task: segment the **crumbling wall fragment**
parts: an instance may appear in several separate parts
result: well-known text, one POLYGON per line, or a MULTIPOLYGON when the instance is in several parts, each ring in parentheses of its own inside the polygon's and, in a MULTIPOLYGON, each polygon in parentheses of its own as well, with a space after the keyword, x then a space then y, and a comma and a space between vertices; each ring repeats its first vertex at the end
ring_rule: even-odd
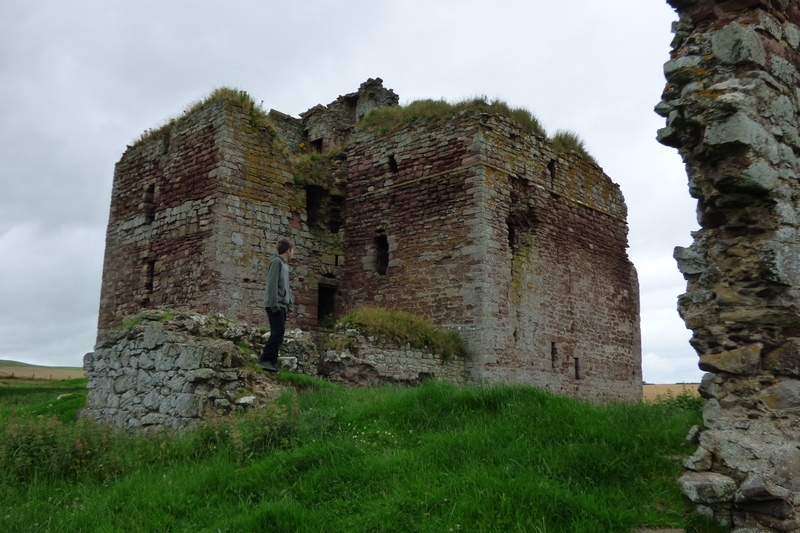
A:
POLYGON ((698 200, 697 217, 701 227, 689 248, 676 248, 675 257, 688 285, 678 302, 679 313, 693 333, 691 343, 700 357, 700 368, 708 371, 699 390, 707 400, 698 451, 685 464, 691 471, 680 480, 685 492, 699 507, 736 531, 800 531, 800 494, 796 475, 800 457, 800 384, 798 380, 800 329, 800 212, 798 119, 800 115, 800 9, 795 1, 779 0, 726 1, 722 0, 669 0, 681 17, 674 25, 673 55, 664 68, 667 83, 656 111, 667 119, 666 127, 658 131, 659 142, 678 149, 687 167, 690 194, 698 200))

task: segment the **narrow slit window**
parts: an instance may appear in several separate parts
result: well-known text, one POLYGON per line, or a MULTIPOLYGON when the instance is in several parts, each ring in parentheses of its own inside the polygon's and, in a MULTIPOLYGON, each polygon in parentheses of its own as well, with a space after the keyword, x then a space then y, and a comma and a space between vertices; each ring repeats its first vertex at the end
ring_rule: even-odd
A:
POLYGON ((154 197, 155 195, 155 185, 150 183, 145 191, 143 198, 143 212, 146 224, 150 224, 154 221, 155 215, 154 197))
POLYGON ((147 295, 152 294, 154 286, 154 269, 155 261, 147 261, 144 266, 144 290, 147 295))
POLYGON ((334 287, 323 285, 318 285, 318 310, 317 314, 318 324, 321 326, 332 327, 335 319, 335 304, 336 288, 334 287))
POLYGON ((143 266, 142 274, 143 290, 141 297, 141 306, 145 308, 149 307, 154 288, 154 279, 155 261, 147 261, 143 266))
POLYGON ((556 342, 551 342, 551 348, 550 352, 551 358, 551 367, 553 370, 557 370, 559 365, 558 364, 558 348, 556 342))
POLYGON ((374 245, 375 243, 375 272, 380 275, 384 275, 388 272, 389 256, 389 250, 388 237, 385 235, 380 235, 375 238, 374 245))
POLYGON ((390 170, 393 174, 398 172, 398 165, 394 154, 390 154, 388 159, 390 170))
POLYGON ((574 358, 575 378, 577 380, 582 379, 581 369, 580 364, 580 359, 578 358, 574 358))
POLYGON ((517 243, 517 231, 515 225, 510 218, 505 222, 507 223, 508 241, 509 250, 513 253, 517 252, 516 251, 517 243))

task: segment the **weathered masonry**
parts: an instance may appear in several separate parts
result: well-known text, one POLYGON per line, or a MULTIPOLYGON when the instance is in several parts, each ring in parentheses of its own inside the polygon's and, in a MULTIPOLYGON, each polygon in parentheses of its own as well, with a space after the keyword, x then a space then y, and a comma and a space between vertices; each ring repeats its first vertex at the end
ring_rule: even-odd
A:
MULTIPOLYGON (((106 250, 98 335, 103 335, 141 308, 190 308, 202 313, 218 313, 254 325, 266 325, 262 304, 265 269, 278 238, 289 235, 298 246, 291 268, 297 307, 289 325, 314 332, 356 305, 369 304, 424 315, 441 327, 459 329, 470 350, 460 372, 464 381, 528 383, 581 398, 633 400, 641 397, 641 381, 638 282, 627 252, 626 206, 618 187, 596 165, 573 152, 557 154, 547 138, 523 131, 514 121, 495 114, 464 112, 436 120, 416 120, 388 130, 360 127, 359 122, 373 108, 397 105, 398 97, 378 79, 369 79, 355 92, 293 118, 272 110, 268 116, 258 114, 248 99, 211 99, 128 149, 116 167, 106 250)), ((454 376, 451 361, 446 376, 433 369, 408 379, 454 376)))
POLYGON ((685 463, 688 471, 681 479, 685 493, 704 511, 735 531, 800 531, 800 291, 800 190, 797 183, 800 172, 800 87, 800 8, 795 0, 669 0, 681 16, 675 25, 672 57, 665 65, 667 84, 657 110, 668 122, 658 135, 662 143, 678 149, 686 164, 691 195, 697 199, 700 228, 691 247, 675 249, 679 267, 687 281, 687 292, 679 298, 679 311, 693 334, 691 342, 699 355, 700 368, 707 371, 699 391, 707 400, 697 451, 685 463))

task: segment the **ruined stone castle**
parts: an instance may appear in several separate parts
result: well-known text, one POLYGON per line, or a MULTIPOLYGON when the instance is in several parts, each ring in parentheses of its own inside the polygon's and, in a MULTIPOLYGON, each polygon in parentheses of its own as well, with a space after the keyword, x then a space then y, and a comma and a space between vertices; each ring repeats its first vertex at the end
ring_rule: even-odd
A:
POLYGON ((463 112, 438 120, 410 120, 397 127, 372 129, 359 126, 363 117, 375 108, 398 105, 398 96, 378 79, 369 79, 355 92, 310 109, 297 118, 277 112, 260 113, 248 99, 210 99, 129 147, 116 166, 107 236, 99 320, 99 338, 120 325, 125 317, 145 308, 187 308, 261 327, 267 323, 262 304, 266 265, 280 236, 292 237, 298 249, 291 265, 296 304, 287 327, 317 332, 352 308, 366 303, 425 316, 442 328, 457 329, 467 344, 468 356, 444 372, 430 365, 409 378, 437 377, 475 383, 525 383, 585 399, 635 400, 641 397, 641 361, 637 275, 627 255, 626 207, 619 189, 598 166, 575 152, 557 154, 547 137, 526 132, 514 120, 485 112, 463 112))

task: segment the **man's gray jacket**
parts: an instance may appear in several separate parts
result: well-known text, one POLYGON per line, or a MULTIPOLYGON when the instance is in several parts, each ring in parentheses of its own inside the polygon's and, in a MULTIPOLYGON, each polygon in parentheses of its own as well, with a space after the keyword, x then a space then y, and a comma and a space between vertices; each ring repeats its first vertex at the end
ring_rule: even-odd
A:
POLYGON ((289 266, 287 261, 279 255, 275 255, 269 263, 265 293, 265 307, 276 312, 281 307, 291 310, 293 303, 291 291, 289 283, 289 266))

